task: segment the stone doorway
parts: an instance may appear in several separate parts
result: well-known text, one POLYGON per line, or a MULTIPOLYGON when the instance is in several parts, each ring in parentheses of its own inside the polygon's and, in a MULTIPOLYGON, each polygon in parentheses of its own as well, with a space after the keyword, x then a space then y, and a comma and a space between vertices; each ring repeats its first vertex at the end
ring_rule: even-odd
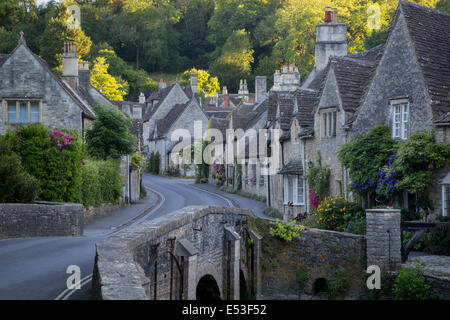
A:
POLYGON ((197 285, 196 290, 196 299, 197 301, 206 302, 212 302, 221 300, 219 288, 216 281, 213 276, 209 275, 204 275, 200 280, 197 285))

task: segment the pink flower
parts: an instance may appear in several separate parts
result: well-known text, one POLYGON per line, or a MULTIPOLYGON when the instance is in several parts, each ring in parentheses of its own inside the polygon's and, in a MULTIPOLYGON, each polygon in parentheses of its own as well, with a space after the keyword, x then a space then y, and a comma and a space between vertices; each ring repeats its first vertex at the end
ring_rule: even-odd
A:
POLYGON ((85 161, 82 161, 82 165, 85 166, 85 161))

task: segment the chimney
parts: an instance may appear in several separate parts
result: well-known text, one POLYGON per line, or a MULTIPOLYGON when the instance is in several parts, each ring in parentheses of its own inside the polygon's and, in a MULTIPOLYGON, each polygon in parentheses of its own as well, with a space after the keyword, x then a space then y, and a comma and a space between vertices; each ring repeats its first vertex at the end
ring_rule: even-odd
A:
POLYGON ((266 97, 267 97, 267 77, 265 76, 256 76, 255 79, 255 98, 257 103, 261 101, 266 97))
POLYGON ((62 57, 62 79, 66 81, 74 90, 77 90, 79 84, 78 63, 78 56, 76 50, 76 45, 74 41, 66 41, 64 44, 64 51, 62 57))
POLYGON ((141 92, 139 96, 139 103, 141 104, 145 104, 146 101, 145 94, 141 92))
POLYGON ((89 87, 90 83, 90 73, 89 66, 88 62, 84 61, 80 61, 79 66, 79 71, 78 69, 79 75, 79 85, 85 88, 89 87))
POLYGON ((332 14, 331 7, 327 6, 325 9, 325 16, 324 23, 331 23, 332 21, 332 14))
POLYGON ((198 76, 197 74, 193 72, 191 76, 191 88, 194 95, 197 94, 198 94, 198 76))
POLYGON ((229 103, 229 96, 228 92, 227 87, 223 87, 223 93, 225 97, 225 108, 229 108, 230 104, 229 103))
POLYGON ((336 23, 337 25, 338 21, 338 10, 335 6, 333 9, 332 7, 332 23, 336 23))
POLYGON ((315 59, 315 67, 316 71, 321 71, 326 67, 330 56, 344 56, 348 54, 347 49, 347 25, 342 23, 338 23, 338 17, 337 8, 325 7, 325 23, 321 24, 316 27, 316 36, 315 59))
POLYGON ((159 86, 159 90, 161 90, 165 88, 166 88, 166 84, 163 79, 160 79, 159 86))

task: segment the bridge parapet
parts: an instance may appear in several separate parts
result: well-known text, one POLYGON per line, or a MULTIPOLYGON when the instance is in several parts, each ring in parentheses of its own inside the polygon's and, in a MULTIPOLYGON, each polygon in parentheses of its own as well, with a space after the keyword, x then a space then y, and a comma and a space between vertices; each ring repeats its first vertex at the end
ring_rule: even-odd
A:
MULTIPOLYGON (((197 298, 199 281, 206 276, 214 278, 216 282, 220 299, 238 299, 241 259, 241 251, 248 251, 246 240, 251 233, 247 228, 247 217, 254 213, 250 210, 228 207, 190 206, 173 212, 159 218, 130 226, 111 236, 96 245, 96 258, 94 270, 93 285, 94 292, 97 298, 110 300, 189 299, 197 298)), ((253 253, 254 260, 245 262, 257 266, 259 253, 253 253)), ((255 268, 245 267, 244 270, 254 270, 255 268)), ((257 284, 252 282, 251 287, 257 288, 257 284)), ((251 250, 260 247, 252 245, 251 250)), ((248 279, 257 279, 252 275, 248 279)))

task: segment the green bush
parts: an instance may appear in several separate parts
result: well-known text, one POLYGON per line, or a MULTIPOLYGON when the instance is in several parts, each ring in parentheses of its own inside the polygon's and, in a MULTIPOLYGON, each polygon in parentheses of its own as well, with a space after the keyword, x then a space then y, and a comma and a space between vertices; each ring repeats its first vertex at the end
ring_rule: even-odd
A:
POLYGON ((85 161, 85 164, 82 170, 82 191, 81 200, 84 206, 87 208, 107 203, 118 204, 120 199, 122 186, 119 163, 117 160, 94 160, 90 159, 85 161))
POLYGON ((58 130, 49 130, 41 124, 29 125, 31 126, 22 127, 14 132, 9 131, 5 137, 13 142, 13 151, 17 153, 20 157, 25 170, 39 181, 41 187, 41 191, 39 195, 40 200, 59 202, 78 202, 80 197, 81 189, 81 171, 83 155, 81 139, 76 131, 58 130))
POLYGON ((22 165, 20 157, 15 153, 12 150, 11 142, 5 139, 0 136, 0 203, 26 203, 33 202, 38 195, 40 189, 38 180, 25 171, 22 165))
POLYGON ((413 265, 409 266, 402 266, 396 279, 394 283, 393 289, 395 296, 395 300, 427 300, 435 298, 430 292, 431 285, 425 280, 423 269, 424 265, 418 262, 413 265))
POLYGON ((345 271, 334 271, 327 280, 328 290, 325 294, 331 299, 335 299, 336 297, 345 298, 350 288, 351 278, 349 272, 345 271))
POLYGON ((158 175, 160 170, 159 168, 160 164, 160 156, 159 152, 152 152, 150 156, 147 160, 146 167, 146 171, 155 175, 158 175))
POLYGON ((277 220, 277 221, 272 223, 272 227, 270 229, 270 235, 282 239, 287 242, 290 242, 295 238, 299 237, 302 230, 303 231, 305 226, 301 225, 297 225, 295 221, 292 221, 288 223, 285 223, 277 220))
POLYGON ((366 217, 364 209, 357 203, 351 202, 339 196, 333 197, 335 198, 329 197, 325 198, 320 204, 312 216, 305 220, 305 224, 317 228, 342 232, 347 232, 359 234, 365 234, 366 217))
MULTIPOLYGON (((423 239, 424 245, 424 251, 431 254, 440 255, 445 255, 450 256, 450 230, 436 230, 438 231, 431 232, 426 234, 423 239)), ((440 216, 437 220, 443 222, 450 222, 450 216, 444 217, 440 216)))

